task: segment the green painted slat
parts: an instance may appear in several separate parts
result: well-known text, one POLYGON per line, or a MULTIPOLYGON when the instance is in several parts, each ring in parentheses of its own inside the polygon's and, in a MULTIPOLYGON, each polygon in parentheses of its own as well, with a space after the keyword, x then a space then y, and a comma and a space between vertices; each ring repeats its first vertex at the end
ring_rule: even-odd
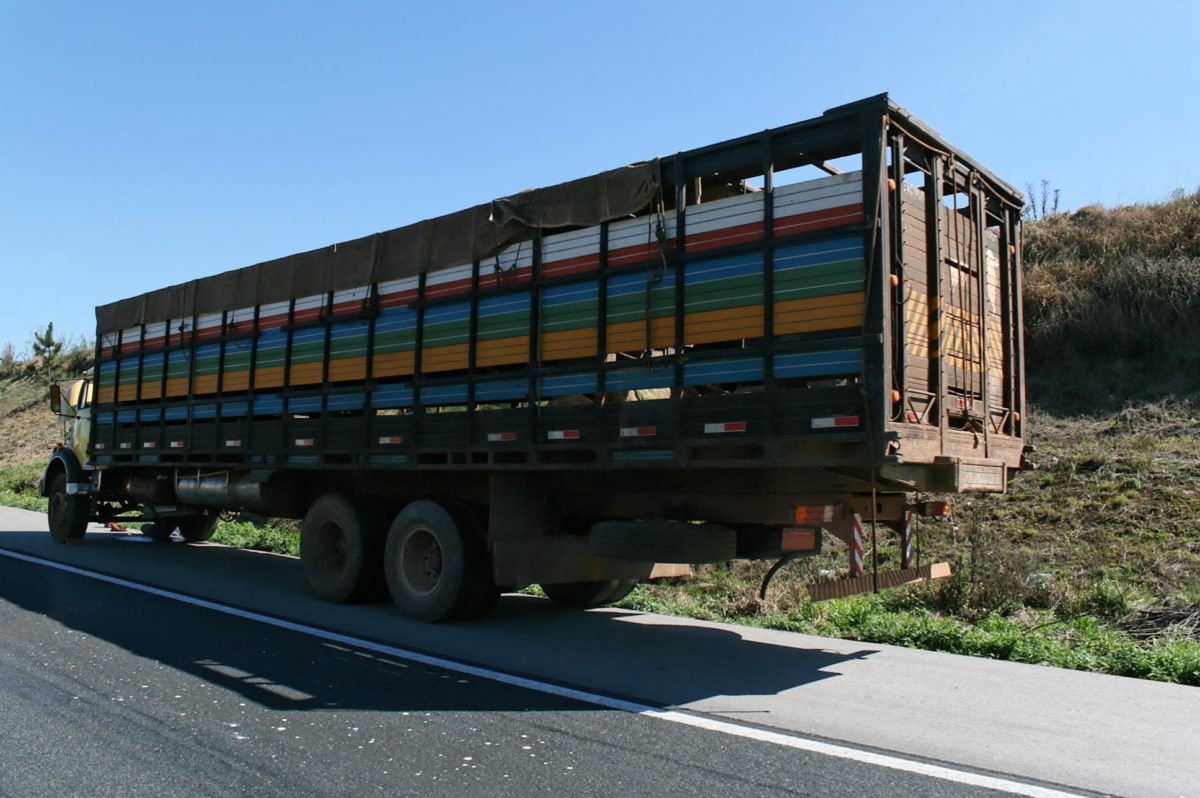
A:
POLYGON ((685 289, 685 312, 695 312, 750 305, 761 305, 763 301, 763 283, 761 275, 753 275, 708 282, 685 289))
POLYGON ((528 334, 530 323, 530 315, 527 311, 486 317, 478 319, 477 334, 477 340, 492 340, 519 336, 528 334))
POLYGON ((598 323, 598 309, 594 304, 589 307, 581 307, 573 312, 566 312, 560 311, 553 314, 546 314, 542 316, 542 332, 547 332, 576 329, 584 329, 596 327, 598 323))
MULTIPOLYGON (((624 321, 630 321, 644 318, 646 305, 644 294, 638 294, 609 298, 607 317, 609 323, 618 323, 624 321)), ((674 311, 674 286, 668 288, 652 291, 651 298, 651 317, 656 318, 673 315, 674 311)))
POLYGON ((383 354, 404 351, 410 351, 415 349, 416 338, 415 330, 402 330, 381 333, 377 333, 374 341, 376 354, 383 354))

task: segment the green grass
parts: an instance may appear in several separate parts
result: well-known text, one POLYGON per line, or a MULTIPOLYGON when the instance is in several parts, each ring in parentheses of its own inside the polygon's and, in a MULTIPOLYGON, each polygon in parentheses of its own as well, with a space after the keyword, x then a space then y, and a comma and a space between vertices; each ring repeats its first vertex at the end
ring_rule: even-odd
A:
POLYGON ((212 539, 213 542, 235 547, 295 556, 299 556, 299 537, 295 531, 268 525, 258 525, 248 522, 222 519, 219 523, 212 539))
POLYGON ((805 601, 785 611, 762 614, 732 611, 724 604, 661 586, 641 585, 617 606, 624 608, 739 623, 766 628, 898 646, 1200 686, 1200 641, 1180 636, 1162 636, 1144 644, 1126 632, 1108 626, 1102 617, 1087 614, 1065 619, 1048 610, 1008 615, 992 612, 972 621, 937 608, 936 590, 930 587, 889 591, 817 603, 805 601))
POLYGON ((32 464, 23 466, 0 466, 0 505, 15 507, 46 513, 47 500, 38 495, 37 486, 44 472, 44 465, 32 464))

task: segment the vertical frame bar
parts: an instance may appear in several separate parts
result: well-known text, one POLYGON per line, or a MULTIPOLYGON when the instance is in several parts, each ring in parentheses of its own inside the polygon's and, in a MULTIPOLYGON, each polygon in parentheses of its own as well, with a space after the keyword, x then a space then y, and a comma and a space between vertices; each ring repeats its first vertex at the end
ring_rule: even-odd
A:
POLYGON ((930 349, 935 360, 931 372, 935 379, 936 416, 939 433, 939 453, 945 453, 945 440, 948 417, 946 378, 945 300, 946 292, 940 219, 942 203, 944 158, 939 154, 931 152, 930 170, 925 179, 925 212, 929 298, 930 312, 930 349))

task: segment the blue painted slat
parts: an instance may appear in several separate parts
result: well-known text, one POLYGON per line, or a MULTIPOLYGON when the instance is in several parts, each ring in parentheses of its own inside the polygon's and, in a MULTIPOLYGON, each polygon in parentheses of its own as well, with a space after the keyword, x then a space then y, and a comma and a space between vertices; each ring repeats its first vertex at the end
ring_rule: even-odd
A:
POLYGON ((441 405, 462 404, 467 401, 467 386, 463 385, 455 385, 431 387, 427 387, 422 390, 421 397, 422 405, 441 405))
POLYGON ((547 398, 583 393, 596 393, 597 377, 594 371, 589 373, 544 377, 539 379, 538 384, 540 397, 547 398))
POLYGON ((858 374, 861 368, 861 352, 856 349, 846 349, 819 352, 780 354, 775 356, 774 372, 776 377, 828 376, 858 374))
POLYGON ((372 405, 377 408, 388 408, 407 407, 413 405, 413 390, 411 384, 405 383, 380 386, 372 393, 372 405))
POLYGON ((494 381, 477 383, 475 396, 477 401, 498 401, 523 399, 527 396, 529 382, 524 379, 494 381))
POLYGON ((282 398, 277 394, 263 394, 255 397, 253 409, 254 415, 280 415, 283 413, 284 403, 282 398))
POLYGON ((222 402, 220 406, 220 416, 223 418, 228 418, 243 417, 247 415, 248 409, 248 403, 245 401, 237 401, 235 402, 222 402))
POLYGON ((193 419, 214 419, 217 415, 217 408, 216 404, 198 404, 193 406, 193 419))
POLYGON ((760 357, 695 362, 685 364, 683 381, 685 385, 692 385, 709 383, 762 381, 763 375, 763 363, 760 357))
POLYGON ((364 408, 364 397, 362 393, 349 393, 345 394, 329 395, 326 406, 328 410, 337 410, 341 411, 358 410, 364 408))
POLYGON ((288 400, 288 412, 293 413, 307 413, 320 412, 321 408, 321 398, 317 396, 309 397, 296 397, 288 400))
POLYGON ((639 366, 610 370, 605 376, 606 391, 636 390, 671 386, 674 378, 674 366, 659 366, 653 367, 639 366))

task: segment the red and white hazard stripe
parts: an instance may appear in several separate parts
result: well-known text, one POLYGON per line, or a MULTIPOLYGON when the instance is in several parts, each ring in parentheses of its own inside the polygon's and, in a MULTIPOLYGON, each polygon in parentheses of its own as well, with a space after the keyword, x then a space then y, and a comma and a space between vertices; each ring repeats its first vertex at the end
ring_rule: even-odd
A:
POLYGON ((657 428, 654 426, 641 426, 639 427, 625 427, 620 429, 620 438, 653 437, 657 435, 657 428))
POLYGON ((294 444, 297 447, 312 447, 314 444, 314 439, 310 438, 305 438, 301 439, 295 439, 294 444))
POLYGON ((490 442, 511 442, 517 440, 517 436, 515 432, 499 432, 495 433, 489 433, 486 439, 490 442))
POLYGON ((230 439, 225 441, 225 447, 230 448, 234 448, 242 446, 242 441, 239 439, 230 439))
POLYGON ((811 429, 817 429, 851 428, 860 426, 860 417, 856 415, 851 416, 842 416, 814 417, 811 421, 811 429))
POLYGON ((378 440, 378 445, 397 445, 403 442, 402 436, 381 436, 378 440))
POLYGON ((156 448, 156 441, 143 441, 143 447, 147 449, 151 449, 156 448))
POLYGON ((901 530, 902 539, 901 545, 902 557, 901 568, 909 568, 913 567, 914 561, 914 549, 915 531, 914 526, 915 512, 911 511, 906 511, 902 531, 901 530))
POLYGON ((863 532, 863 528, 861 516, 858 512, 852 514, 852 521, 853 541, 851 559, 851 577, 858 577, 864 575, 863 532))
POLYGON ((737 421, 733 422, 706 423, 703 431, 707 434, 745 432, 747 428, 746 422, 742 421, 737 421))
POLYGON ((576 429, 569 429, 567 430, 552 430, 547 432, 547 436, 548 440, 578 440, 581 436, 580 430, 576 429))
POLYGON ((132 449, 132 442, 122 442, 118 445, 120 449, 132 449))

